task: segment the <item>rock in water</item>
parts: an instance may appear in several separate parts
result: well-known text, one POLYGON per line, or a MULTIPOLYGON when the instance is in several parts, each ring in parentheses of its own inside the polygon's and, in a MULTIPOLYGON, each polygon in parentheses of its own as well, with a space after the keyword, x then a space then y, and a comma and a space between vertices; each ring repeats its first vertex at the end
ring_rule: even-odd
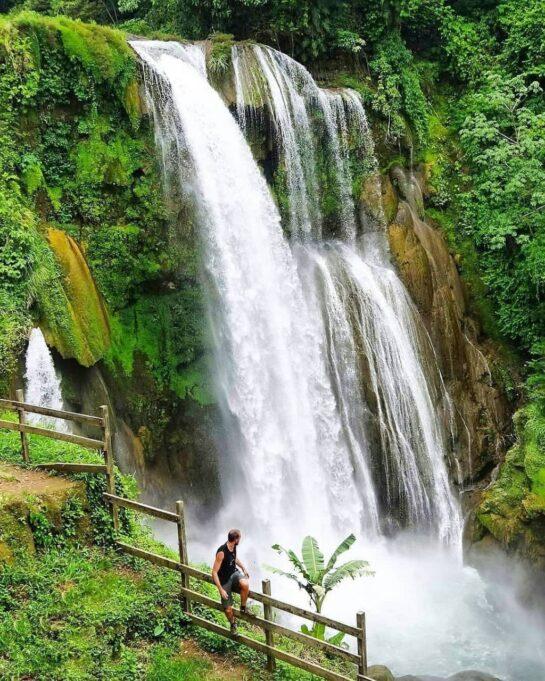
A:
POLYGON ((474 670, 468 670, 466 671, 459 672, 448 677, 448 681, 502 681, 497 677, 493 676, 487 673, 474 670))
MULTIPOLYGON (((452 675, 447 678, 427 675, 420 676, 408 675, 400 677, 396 677, 395 681, 500 681, 502 680, 487 673, 474 670, 468 670, 466 671, 458 672, 452 675)), ((375 678, 371 672, 372 666, 368 671, 371 678, 375 678)), ((377 681, 381 681, 382 677, 377 676, 377 681)))
POLYGON ((430 676, 421 676, 405 675, 407 676, 397 677, 395 681, 446 681, 444 677, 430 676))
POLYGON ((395 681, 395 678, 389 668, 383 665, 375 665, 368 667, 367 675, 375 681, 395 681))

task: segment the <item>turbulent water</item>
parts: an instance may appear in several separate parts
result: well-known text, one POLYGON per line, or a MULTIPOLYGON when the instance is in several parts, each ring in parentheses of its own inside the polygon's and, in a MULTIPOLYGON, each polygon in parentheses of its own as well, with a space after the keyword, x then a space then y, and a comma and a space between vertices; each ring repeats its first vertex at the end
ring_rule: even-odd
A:
MULTIPOLYGON (((61 390, 60 379, 56 372, 51 353, 40 330, 37 326, 31 330, 25 360, 25 401, 30 404, 57 409, 63 409, 63 402, 61 390)), ((34 425, 52 427, 61 432, 67 432, 68 428, 64 420, 34 414, 27 414, 27 421, 34 425)))
MULTIPOLYGON (((447 468, 452 440, 449 398, 442 383, 431 343, 414 305, 389 262, 383 215, 357 212, 352 195, 355 166, 372 178, 376 163, 363 105, 355 92, 321 90, 303 67, 275 50, 259 46, 235 47, 232 56, 236 103, 232 112, 208 81, 204 52, 200 46, 137 40, 131 44, 142 59, 147 103, 154 117, 156 136, 168 187, 195 209, 200 229, 210 325, 216 359, 215 380, 229 441, 221 462, 225 504, 221 523, 242 525, 262 558, 273 540, 296 546, 307 532, 317 534, 327 545, 352 529, 369 548, 385 573, 395 580, 395 570, 386 570, 384 538, 407 526, 426 537, 427 546, 445 546, 453 572, 465 583, 459 553, 462 524, 459 503, 449 483, 447 468), (245 137, 262 131, 268 120, 274 136, 278 168, 283 169, 281 186, 275 187, 283 217, 245 137), (328 209, 324 196, 334 197, 335 211, 328 209)), ((393 646, 379 637, 371 640, 383 650, 371 656, 408 672, 412 658, 403 646, 393 646)), ((439 670, 432 650, 426 650, 426 632, 419 630, 420 671, 439 670)), ((389 592, 381 576, 380 596, 375 592, 372 613, 378 631, 388 626, 379 612, 389 592)), ((402 636, 399 612, 388 630, 402 636)), ((447 671, 457 671, 461 663, 448 654, 447 671)), ((468 661, 494 668, 476 652, 468 661)), ((361 589, 347 599, 351 612, 362 593, 361 589)), ((484 616, 476 603, 475 620, 484 616)), ((380 191, 370 180, 367 191, 380 191)))

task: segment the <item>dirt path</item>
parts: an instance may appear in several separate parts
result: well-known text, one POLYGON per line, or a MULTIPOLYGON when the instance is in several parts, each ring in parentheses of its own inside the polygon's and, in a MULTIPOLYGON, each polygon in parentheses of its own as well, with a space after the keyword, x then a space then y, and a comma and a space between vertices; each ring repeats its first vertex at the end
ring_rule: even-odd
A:
POLYGON ((78 486, 79 484, 64 477, 51 475, 41 471, 25 469, 17 466, 5 463, 0 463, 0 494, 8 494, 11 496, 17 496, 31 493, 35 495, 55 493, 68 490, 78 486))
POLYGON ((198 660, 206 660, 212 665, 212 669, 208 672, 207 677, 211 681, 251 681, 257 678, 248 668, 237 664, 233 661, 218 654, 213 654, 202 650, 197 643, 191 640, 183 640, 180 645, 180 652, 183 658, 194 658, 198 660))

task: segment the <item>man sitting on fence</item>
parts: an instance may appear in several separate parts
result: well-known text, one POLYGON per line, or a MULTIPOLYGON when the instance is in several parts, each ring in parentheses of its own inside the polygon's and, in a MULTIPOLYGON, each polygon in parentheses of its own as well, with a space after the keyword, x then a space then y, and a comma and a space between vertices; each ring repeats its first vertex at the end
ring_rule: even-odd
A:
POLYGON ((239 593, 241 598, 241 612, 245 612, 249 589, 249 573, 237 557, 237 547, 241 538, 241 532, 237 529, 231 529, 228 534, 228 541, 218 548, 212 571, 212 577, 219 591, 223 608, 231 626, 231 633, 237 634, 237 627, 233 609, 232 591, 239 593), (237 566, 243 571, 238 571, 237 566))

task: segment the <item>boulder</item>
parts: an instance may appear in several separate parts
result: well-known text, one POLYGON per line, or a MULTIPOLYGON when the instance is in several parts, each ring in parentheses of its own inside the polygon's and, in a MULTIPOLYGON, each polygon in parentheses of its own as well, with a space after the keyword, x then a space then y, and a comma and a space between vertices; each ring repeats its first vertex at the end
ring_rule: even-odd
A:
POLYGON ((371 678, 375 681, 395 681, 395 678, 389 668, 383 665, 375 665, 368 667, 367 676, 371 678))
POLYGON ((441 677, 426 675, 407 675, 400 677, 396 677, 395 681, 500 681, 502 680, 487 673, 474 670, 468 670, 466 671, 459 672, 447 677, 441 677))
POLYGON ((459 672, 448 677, 448 681, 502 681, 497 677, 493 676, 487 673, 474 670, 468 670, 466 671, 459 672))

